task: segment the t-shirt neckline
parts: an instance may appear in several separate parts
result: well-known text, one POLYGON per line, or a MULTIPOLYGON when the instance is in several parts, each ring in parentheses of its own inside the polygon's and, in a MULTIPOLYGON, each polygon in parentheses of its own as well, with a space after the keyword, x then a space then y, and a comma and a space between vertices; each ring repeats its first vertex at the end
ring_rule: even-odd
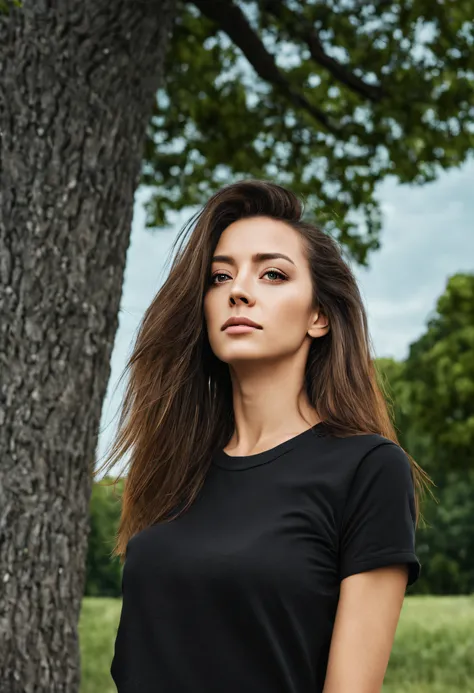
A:
POLYGON ((213 460, 214 465, 223 469, 234 470, 240 470, 247 469, 271 462, 308 439, 313 436, 321 437, 327 435, 327 431, 324 422, 320 422, 285 441, 267 450, 247 456, 237 456, 229 455, 221 449, 215 453, 213 460))

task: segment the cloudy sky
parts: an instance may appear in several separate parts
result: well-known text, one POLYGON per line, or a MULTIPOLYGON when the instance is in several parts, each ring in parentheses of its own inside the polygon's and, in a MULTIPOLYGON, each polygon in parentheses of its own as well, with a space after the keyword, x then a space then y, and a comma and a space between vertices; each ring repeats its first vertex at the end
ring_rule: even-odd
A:
MULTIPOLYGON (((363 295, 368 316, 370 331, 377 357, 388 356, 400 359, 406 358, 409 345, 424 332, 427 318, 435 308, 438 297, 444 291, 448 277, 457 272, 474 271, 474 162, 470 161, 461 168, 442 175, 436 182, 420 187, 400 186, 388 179, 378 188, 384 214, 384 223, 381 239, 382 248, 371 255, 369 269, 354 267, 363 295)), ((143 191, 138 191, 137 195, 120 312, 120 322, 113 350, 111 375, 103 408, 97 456, 100 461, 112 439, 116 426, 125 383, 117 384, 131 350, 141 318, 166 276, 169 250, 179 228, 192 212, 186 212, 178 218, 176 227, 169 231, 152 231, 144 229, 143 191)))

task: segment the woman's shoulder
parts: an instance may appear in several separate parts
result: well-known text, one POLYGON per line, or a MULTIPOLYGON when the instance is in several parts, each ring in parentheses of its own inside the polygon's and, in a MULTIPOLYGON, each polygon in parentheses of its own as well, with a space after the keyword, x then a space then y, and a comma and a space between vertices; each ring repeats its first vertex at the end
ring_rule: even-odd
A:
POLYGON ((349 483, 357 471, 373 467, 384 462, 392 466, 408 469, 410 464, 407 454, 399 444, 381 434, 373 433, 360 433, 348 435, 336 434, 325 430, 325 435, 310 442, 310 449, 307 449, 308 457, 312 464, 317 461, 317 466, 329 478, 333 475, 340 483, 346 479, 349 483))
POLYGON ((373 450, 377 449, 384 446, 396 446, 403 454, 403 450, 399 444, 379 433, 368 432, 346 433, 335 431, 329 427, 325 427, 323 431, 324 437, 327 441, 327 446, 333 449, 339 449, 347 452, 351 451, 356 458, 361 455, 364 456, 373 450))

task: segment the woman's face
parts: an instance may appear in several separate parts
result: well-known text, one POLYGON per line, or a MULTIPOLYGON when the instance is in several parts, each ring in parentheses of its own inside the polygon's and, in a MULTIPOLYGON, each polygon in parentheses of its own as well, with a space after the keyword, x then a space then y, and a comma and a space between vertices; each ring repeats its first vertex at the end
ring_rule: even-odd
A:
POLYGON ((324 335, 328 330, 326 316, 313 309, 313 290, 309 268, 301 235, 285 222, 266 217, 253 217, 239 220, 228 226, 220 236, 211 265, 210 282, 204 298, 204 311, 210 345, 214 353, 220 360, 229 364, 252 360, 279 360, 290 356, 303 349, 308 350, 312 338, 324 335), (229 318, 248 318, 260 327, 231 326, 224 329, 224 325, 229 318))

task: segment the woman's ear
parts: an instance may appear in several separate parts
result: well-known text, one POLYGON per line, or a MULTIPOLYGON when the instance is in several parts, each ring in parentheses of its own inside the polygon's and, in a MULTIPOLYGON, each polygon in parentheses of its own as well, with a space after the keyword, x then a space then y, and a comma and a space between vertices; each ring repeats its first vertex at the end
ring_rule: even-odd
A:
POLYGON ((310 324, 308 328, 308 333, 311 337, 316 338, 321 337, 325 335, 329 332, 330 328, 328 319, 320 310, 312 315, 310 324))

